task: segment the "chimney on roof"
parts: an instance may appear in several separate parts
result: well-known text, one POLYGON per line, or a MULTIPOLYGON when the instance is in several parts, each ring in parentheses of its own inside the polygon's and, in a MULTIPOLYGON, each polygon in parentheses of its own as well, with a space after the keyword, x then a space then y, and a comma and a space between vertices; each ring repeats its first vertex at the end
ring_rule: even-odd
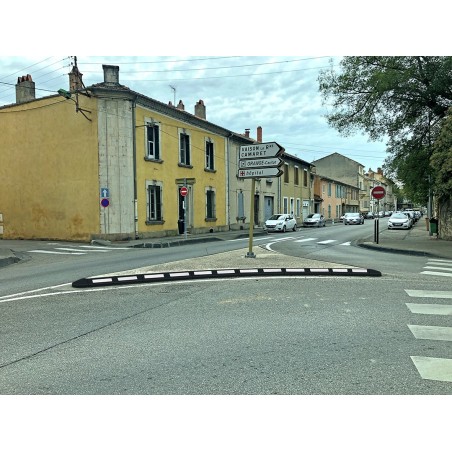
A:
POLYGON ((21 103, 33 100, 35 99, 35 85, 30 74, 19 77, 18 78, 16 86, 16 103, 21 103))
POLYGON ((194 110, 195 117, 196 116, 202 119, 206 119, 206 108, 204 103, 203 100, 199 100, 195 105, 194 110))
POLYGON ((179 100, 179 102, 176 108, 183 111, 185 110, 185 107, 182 101, 183 100, 179 100))
POLYGON ((257 142, 262 143, 262 128, 263 127, 259 126, 257 128, 257 142))
POLYGON ((250 136, 250 129, 246 128, 248 129, 245 129, 245 137, 249 138, 250 136))
POLYGON ((381 175, 383 175, 383 171, 382 168, 378 167, 380 168, 377 168, 377 173, 381 175))
POLYGON ((69 74, 69 91, 72 91, 71 92, 83 89, 84 87, 82 79, 83 74, 80 72, 77 66, 74 66, 69 74))
POLYGON ((119 85, 119 66, 107 65, 103 65, 104 77, 104 83, 106 84, 115 85, 119 85))

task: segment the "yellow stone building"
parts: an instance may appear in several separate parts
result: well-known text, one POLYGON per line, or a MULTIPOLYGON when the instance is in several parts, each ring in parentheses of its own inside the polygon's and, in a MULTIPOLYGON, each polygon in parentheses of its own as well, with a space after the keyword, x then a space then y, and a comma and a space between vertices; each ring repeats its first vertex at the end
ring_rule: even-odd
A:
POLYGON ((194 114, 188 113, 181 102, 176 106, 160 102, 133 91, 119 83, 119 66, 103 65, 104 81, 86 88, 76 66, 69 76, 69 91, 62 90, 57 94, 38 99, 34 95, 35 86, 31 76, 20 77, 16 86, 16 104, 0 107, 0 213, 2 220, 3 238, 78 240, 86 241, 97 238, 118 239, 155 237, 178 234, 185 230, 192 233, 229 230, 230 210, 227 184, 229 168, 227 164, 231 147, 249 144, 251 140, 207 121, 205 106, 201 100, 196 104, 194 114), (180 189, 187 186, 188 194, 183 198, 180 189))

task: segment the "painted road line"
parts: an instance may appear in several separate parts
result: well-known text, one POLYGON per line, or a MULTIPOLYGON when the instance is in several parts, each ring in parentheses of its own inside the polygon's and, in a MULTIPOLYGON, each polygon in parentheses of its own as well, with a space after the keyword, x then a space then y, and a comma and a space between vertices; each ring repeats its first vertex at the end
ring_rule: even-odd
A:
POLYGON ((430 266, 425 266, 424 269, 438 270, 451 271, 452 273, 452 266, 451 268, 447 267, 430 266))
MULTIPOLYGON (((106 247, 105 246, 101 246, 85 245, 79 245, 78 248, 82 248, 97 249, 104 249, 105 251, 106 247)), ((115 247, 110 247, 107 249, 112 250, 129 250, 132 248, 128 247, 119 247, 113 246, 115 247)))
POLYGON ((411 290, 405 289, 405 291, 410 297, 427 298, 440 298, 447 299, 452 298, 452 291, 447 291, 415 290, 411 290))
POLYGON ((416 314, 437 315, 452 315, 452 305, 428 304, 405 303, 406 305, 411 312, 416 314))
POLYGON ((442 264, 444 265, 448 265, 452 266, 452 260, 448 259, 449 260, 443 259, 428 259, 428 263, 429 262, 433 264, 437 262, 442 264))
POLYGON ((346 246, 350 246, 351 244, 351 242, 343 242, 345 243, 341 243, 341 245, 346 246))
POLYGON ((420 375, 424 379, 439 381, 452 382, 452 359, 435 358, 429 357, 415 356, 411 356, 411 358, 420 375))
POLYGON ((87 254, 84 252, 60 252, 56 251, 38 250, 30 250, 29 253, 33 253, 50 254, 69 255, 80 255, 87 254))
POLYGON ((429 326, 419 325, 408 325, 409 328, 417 340, 418 339, 433 340, 448 341, 452 341, 452 327, 429 326))
POLYGON ((336 240, 327 240, 323 241, 317 242, 319 244, 327 244, 332 243, 338 241, 336 240))
POLYGON ((450 273, 438 272, 428 271, 424 271, 420 273, 422 274, 438 276, 441 276, 452 277, 452 272, 450 273))
POLYGON ((304 242, 316 240, 316 238, 307 238, 303 239, 295 240, 295 242, 304 242))
MULTIPOLYGON (((89 252, 108 252, 112 250, 110 249, 104 249, 102 250, 98 249, 86 249, 82 250, 79 250, 84 253, 89 252)), ((76 251, 77 253, 77 248, 62 248, 58 247, 54 249, 65 251, 72 251, 74 255, 76 251)))

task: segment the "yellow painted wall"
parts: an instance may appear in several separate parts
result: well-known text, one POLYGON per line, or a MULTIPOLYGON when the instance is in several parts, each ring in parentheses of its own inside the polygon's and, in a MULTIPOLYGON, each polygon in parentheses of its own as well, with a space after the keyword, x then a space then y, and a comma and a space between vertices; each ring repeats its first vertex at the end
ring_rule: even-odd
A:
POLYGON ((212 228, 226 228, 226 206, 225 143, 225 138, 176 119, 154 112, 138 106, 136 112, 137 195, 138 201, 138 233, 146 235, 177 233, 178 211, 178 185, 176 181, 184 178, 196 180, 193 186, 193 232, 199 232, 212 228), (158 224, 146 225, 146 180, 155 180, 163 182, 163 194, 164 224, 158 224), (160 124, 160 147, 162 164, 145 160, 145 119, 152 119, 160 124), (179 167, 179 128, 185 128, 190 135, 191 149, 191 168, 179 167), (216 222, 205 222, 206 201, 205 189, 208 185, 216 190, 216 222), (210 137, 214 143, 215 165, 216 172, 205 172, 205 137, 210 137))
POLYGON ((22 238, 26 239, 39 238, 77 240, 89 240, 91 234, 99 232, 99 193, 97 127, 95 101, 80 96, 81 106, 93 113, 87 115, 93 119, 91 123, 80 113, 76 113, 74 102, 58 97, 47 98, 0 109, 0 211, 3 215, 4 239, 22 238))

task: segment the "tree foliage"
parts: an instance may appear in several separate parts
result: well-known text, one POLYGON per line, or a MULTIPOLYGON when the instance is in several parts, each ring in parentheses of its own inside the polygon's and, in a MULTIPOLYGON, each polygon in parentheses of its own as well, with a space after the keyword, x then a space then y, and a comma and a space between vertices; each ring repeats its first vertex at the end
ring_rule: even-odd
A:
POLYGON ((438 136, 433 145, 433 152, 431 158, 431 165, 434 170, 435 178, 435 187, 437 195, 442 199, 452 196, 452 109, 450 109, 448 114, 444 121, 438 136))
POLYGON ((388 138, 387 148, 388 156, 385 165, 391 176, 407 185, 406 189, 412 196, 424 198, 428 191, 428 183, 431 178, 430 158, 432 153, 432 145, 449 108, 452 104, 452 57, 392 56, 365 56, 361 57, 345 57, 340 64, 340 72, 335 72, 334 67, 319 74, 319 87, 324 103, 332 107, 332 112, 327 115, 328 123, 343 135, 348 136, 359 131, 366 132, 371 140, 378 140, 388 138))

